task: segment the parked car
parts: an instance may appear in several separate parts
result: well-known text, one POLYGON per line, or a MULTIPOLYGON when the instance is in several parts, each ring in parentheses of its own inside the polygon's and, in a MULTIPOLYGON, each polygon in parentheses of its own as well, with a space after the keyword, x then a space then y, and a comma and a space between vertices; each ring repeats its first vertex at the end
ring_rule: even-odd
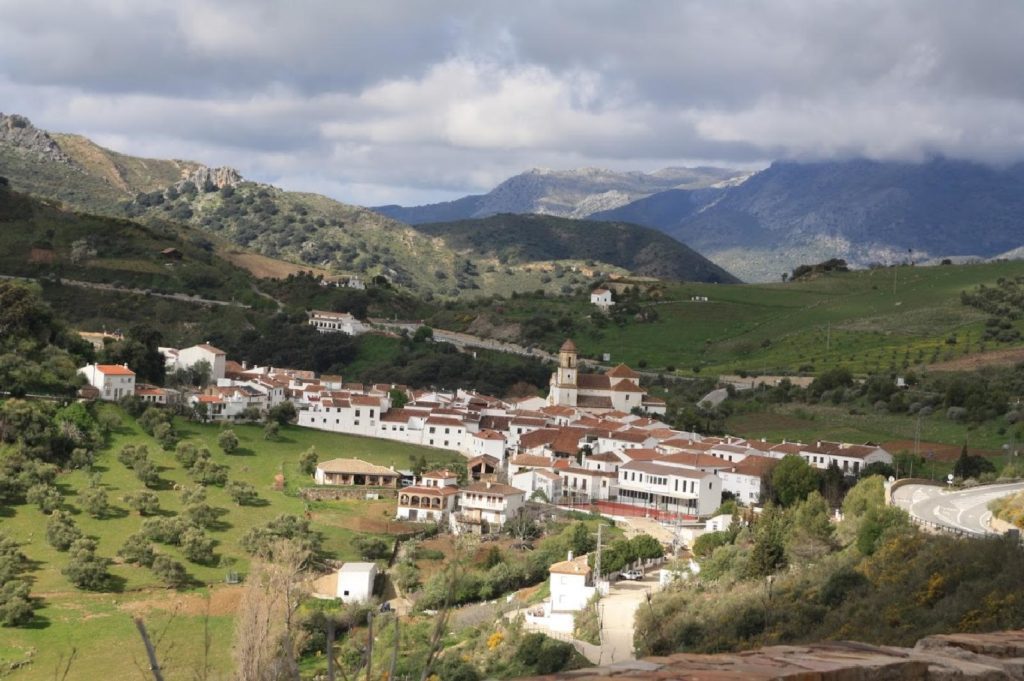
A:
POLYGON ((642 580, 644 576, 643 572, 635 569, 631 569, 621 573, 621 577, 626 580, 637 581, 642 580))

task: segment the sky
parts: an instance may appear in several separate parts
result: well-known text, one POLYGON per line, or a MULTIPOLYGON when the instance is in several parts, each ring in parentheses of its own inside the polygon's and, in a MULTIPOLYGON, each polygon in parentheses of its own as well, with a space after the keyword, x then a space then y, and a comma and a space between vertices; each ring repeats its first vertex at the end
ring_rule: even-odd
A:
POLYGON ((0 0, 0 111, 23 114, 47 130, 80 133, 122 153, 233 166, 249 178, 365 205, 426 203, 484 191, 525 169, 591 167, 651 171, 664 167, 699 164, 758 169, 777 159, 811 160, 859 157, 916 161, 938 155, 1001 164, 1024 159, 1024 3, 1019 0, 818 0, 814 1, 556 0, 291 0, 0 0))

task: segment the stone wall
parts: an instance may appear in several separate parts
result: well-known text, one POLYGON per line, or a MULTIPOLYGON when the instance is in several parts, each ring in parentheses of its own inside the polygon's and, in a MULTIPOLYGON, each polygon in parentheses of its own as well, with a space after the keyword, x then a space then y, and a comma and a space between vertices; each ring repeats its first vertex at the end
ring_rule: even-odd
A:
POLYGON ((363 487, 338 487, 324 486, 302 488, 298 494, 303 498, 310 501, 319 501, 349 499, 366 499, 366 494, 376 494, 380 499, 397 498, 398 490, 393 488, 363 487))

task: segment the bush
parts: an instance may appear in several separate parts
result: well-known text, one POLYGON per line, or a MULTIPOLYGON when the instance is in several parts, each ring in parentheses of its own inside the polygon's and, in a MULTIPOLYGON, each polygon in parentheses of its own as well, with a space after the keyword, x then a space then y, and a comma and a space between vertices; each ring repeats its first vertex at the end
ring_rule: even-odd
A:
POLYGON ((140 533, 136 533, 129 536, 116 554, 123 559, 126 563, 136 564, 148 567, 152 565, 155 555, 152 545, 144 535, 140 533))
POLYGON ((26 501, 36 505, 44 514, 51 514, 60 509, 63 502, 63 497, 54 485, 46 484, 36 484, 29 488, 26 494, 26 501))
POLYGON ((83 534, 76 525, 70 515, 62 511, 56 511, 51 516, 47 524, 47 540, 49 544, 59 551, 66 551, 71 547, 73 543, 82 538, 83 534))
POLYGON ((181 547, 183 555, 191 562, 206 564, 212 563, 214 559, 214 555, 213 550, 215 545, 215 541, 209 537, 198 527, 193 527, 186 530, 181 537, 181 547))
POLYGON ((202 485, 207 485, 222 486, 227 482, 228 476, 228 470, 227 466, 215 463, 210 458, 199 458, 189 470, 188 473, 192 480, 202 485))
POLYGON ((227 484, 225 489, 234 502, 240 506, 253 504, 258 498, 258 494, 254 486, 249 483, 240 481, 232 481, 227 484))
POLYGON ((154 573, 159 578, 169 587, 176 588, 183 586, 188 582, 188 576, 184 566, 180 563, 165 555, 157 555, 152 564, 152 569, 154 573))
POLYGON ((141 516, 155 515, 159 510, 159 499, 156 494, 148 491, 138 491, 124 496, 123 501, 133 510, 141 516))
POLYGON ((188 522, 180 517, 171 517, 169 518, 149 518, 142 522, 141 533, 152 541, 170 545, 180 545, 183 533, 190 527, 188 522))
POLYGON ((218 437, 218 444, 225 454, 232 454, 239 448, 239 440, 234 431, 229 429, 221 432, 218 437))
POLYGON ((80 538, 73 543, 69 552, 69 564, 61 571, 77 588, 96 591, 106 588, 109 578, 107 567, 108 561, 96 555, 95 551, 96 547, 94 540, 86 538, 80 538))
POLYGON ((107 492, 97 481, 93 481, 87 489, 83 492, 82 499, 82 504, 84 509, 91 517, 99 519, 105 517, 109 511, 109 504, 107 492))
POLYGON ((300 456, 299 463, 300 470, 307 475, 311 475, 315 474, 318 461, 318 454, 315 447, 311 447, 300 456))
POLYGON ((10 627, 17 626, 28 623, 32 619, 34 611, 30 597, 28 584, 21 580, 11 580, 0 584, 0 625, 10 627))

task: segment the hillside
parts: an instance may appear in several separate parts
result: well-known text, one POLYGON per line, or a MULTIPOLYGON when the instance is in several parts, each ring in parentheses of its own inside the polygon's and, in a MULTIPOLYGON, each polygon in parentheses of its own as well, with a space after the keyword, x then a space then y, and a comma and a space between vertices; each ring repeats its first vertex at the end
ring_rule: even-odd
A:
POLYGON ((417 229, 431 236, 438 237, 458 252, 506 263, 525 263, 546 257, 561 260, 586 260, 610 263, 639 275, 678 280, 702 281, 716 283, 737 283, 735 278, 688 247, 652 229, 621 223, 572 220, 548 216, 502 214, 484 219, 419 225, 417 229))
MULTIPOLYGON (((431 238, 405 224, 360 207, 341 203, 320 195, 288 191, 245 179, 232 168, 211 168, 195 162, 136 158, 100 147, 84 137, 52 133, 36 128, 23 116, 0 114, 0 176, 8 177, 13 188, 45 198, 59 200, 70 208, 117 217, 126 216, 148 223, 177 223, 203 229, 222 240, 266 257, 312 267, 326 273, 356 275, 368 279, 379 275, 396 284, 429 296, 455 297, 540 289, 558 293, 566 283, 548 281, 542 271, 554 267, 570 267, 575 263, 558 261, 560 256, 540 248, 530 249, 531 260, 498 268, 496 263, 452 250, 443 240, 431 238)), ((285 266, 257 262, 243 256, 229 258, 259 274, 279 276, 294 271, 285 266)), ((689 175, 683 173, 651 186, 650 192, 689 175)), ((611 262, 599 262, 597 268, 608 273, 621 271, 611 262)), ((570 286, 585 287, 591 283, 588 277, 576 276, 570 286)), ((655 262, 660 254, 651 252, 647 257, 655 262)))
MULTIPOLYGON (((730 286, 697 283, 673 284, 636 282, 636 295, 623 293, 630 281, 608 283, 616 292, 616 304, 610 315, 600 314, 585 296, 563 299, 523 297, 498 303, 466 304, 438 311, 429 322, 435 326, 535 344, 553 353, 567 336, 572 336, 583 355, 594 358, 610 352, 612 362, 692 375, 815 373, 837 366, 846 366, 856 373, 926 369, 929 365, 1020 344, 986 338, 986 314, 961 302, 961 292, 1024 275, 1024 262, 1012 261, 989 264, 890 268, 823 275, 797 282, 730 286)), ((1011 326, 1024 330, 1024 323, 1016 319, 1011 326)))
POLYGON ((668 168, 653 173, 621 172, 592 168, 559 171, 544 169, 533 169, 507 179, 488 193, 464 197, 453 201, 412 207, 380 206, 373 210, 410 224, 478 218, 504 213, 533 213, 572 218, 586 218, 597 212, 610 210, 656 193, 677 188, 700 189, 742 178, 744 173, 722 168, 701 167, 697 168, 668 168))
POLYGON ((697 249, 745 280, 771 281, 800 264, 839 257, 856 266, 912 260, 919 262, 957 256, 996 257, 1020 247, 1024 239, 1024 165, 996 168, 963 161, 936 159, 921 163, 876 162, 864 160, 812 163, 780 162, 709 200, 697 192, 676 191, 659 194, 599 216, 608 219, 626 219, 662 230, 697 249))
POLYGON ((73 212, 48 202, 0 186, 0 275, 36 278, 76 280, 125 288, 143 289, 156 293, 179 294, 265 307, 271 304, 253 292, 253 278, 244 270, 234 266, 216 254, 213 242, 198 232, 167 223, 140 224, 129 220, 73 212), (164 254, 165 249, 173 249, 175 254, 164 254))

